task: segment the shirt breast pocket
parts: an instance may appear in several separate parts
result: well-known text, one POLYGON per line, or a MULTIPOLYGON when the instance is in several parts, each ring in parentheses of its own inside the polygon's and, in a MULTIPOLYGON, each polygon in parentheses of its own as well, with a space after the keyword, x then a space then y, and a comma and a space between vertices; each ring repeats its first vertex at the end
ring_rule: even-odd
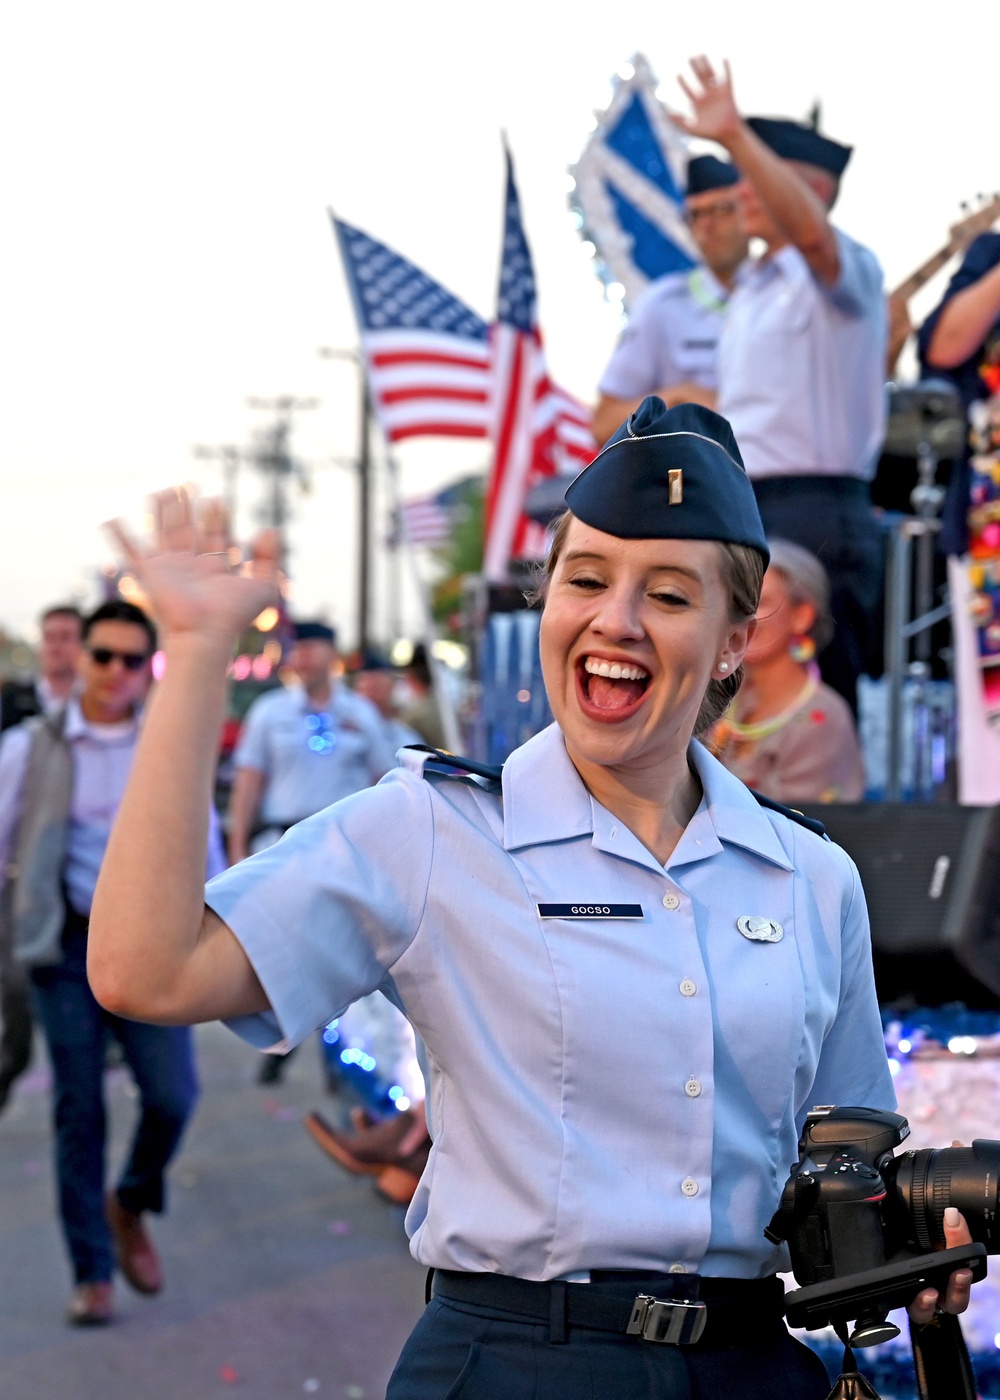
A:
POLYGON ((720 928, 711 942, 710 971, 715 1006, 714 1029, 717 1074, 739 1085, 766 1121, 777 1126, 794 1091, 794 1080, 805 1028, 806 1004, 804 980, 790 910, 780 924, 782 934, 778 942, 744 936, 733 923, 729 928, 720 928))

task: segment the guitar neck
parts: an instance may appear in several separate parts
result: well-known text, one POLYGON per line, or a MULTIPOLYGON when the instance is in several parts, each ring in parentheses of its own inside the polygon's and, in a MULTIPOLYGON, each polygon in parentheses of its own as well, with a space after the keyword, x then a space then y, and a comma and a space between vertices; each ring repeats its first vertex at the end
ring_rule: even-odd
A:
POLYGON ((909 301, 939 270, 945 266, 957 250, 952 240, 945 245, 923 263, 891 293, 892 300, 909 301))

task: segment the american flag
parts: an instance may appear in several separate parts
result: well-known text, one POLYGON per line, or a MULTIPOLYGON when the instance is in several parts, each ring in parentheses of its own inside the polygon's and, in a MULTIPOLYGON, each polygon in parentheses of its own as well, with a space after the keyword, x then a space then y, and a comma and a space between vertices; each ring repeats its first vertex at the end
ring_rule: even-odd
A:
POLYGON ((418 435, 485 437, 489 433, 491 364, 488 326, 474 311, 409 261, 360 230, 331 215, 359 322, 373 401, 384 433, 390 443, 418 435))
POLYGON ((398 533, 408 544, 433 546, 443 544, 449 537, 452 519, 452 512, 439 494, 405 500, 400 505, 398 513, 398 533))
POLYGON ((524 232, 511 158, 507 151, 507 175, 501 267, 496 320, 491 332, 493 374, 491 403, 494 461, 487 492, 484 571, 490 581, 505 582, 511 558, 538 558, 544 550, 545 531, 523 514, 527 493, 540 479, 558 474, 571 475, 589 462, 597 449, 590 432, 590 410, 549 379, 537 318, 536 289, 530 252, 524 232))

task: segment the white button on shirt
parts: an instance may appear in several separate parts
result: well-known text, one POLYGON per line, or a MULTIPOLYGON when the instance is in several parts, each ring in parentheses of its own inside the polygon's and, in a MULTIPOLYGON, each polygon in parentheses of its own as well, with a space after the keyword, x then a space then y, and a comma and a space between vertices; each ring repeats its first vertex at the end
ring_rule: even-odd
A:
POLYGON ((662 897, 662 903, 665 908, 669 910, 676 910, 680 905, 681 901, 678 895, 674 891, 669 891, 662 897))
POLYGON ((698 1195, 700 1188, 698 1182, 692 1178, 688 1177, 681 1184, 681 1190, 686 1197, 692 1198, 698 1195))
POLYGON ((693 997, 697 991, 697 985, 691 979, 685 978, 679 985, 679 991, 685 997, 693 997))
POLYGON ((275 1012, 231 1023, 254 1044, 296 1043, 359 997, 379 987, 407 1013, 426 1048, 431 1157, 407 1216, 412 1252, 423 1265, 548 1280, 598 1268, 662 1270, 679 1258, 707 1275, 757 1278, 786 1261, 763 1237, 807 1109, 815 1102, 893 1105, 869 956, 867 920, 856 872, 845 852, 758 803, 698 742, 689 750, 705 796, 665 867, 587 791, 566 752, 560 731, 553 725, 514 753, 503 768, 503 797, 470 781, 402 770, 296 827, 283 841, 213 880, 205 899, 241 940, 275 1012), (538 904, 639 904, 642 919, 539 917, 538 904), (786 932, 779 943, 753 942, 740 935, 735 921, 749 910, 777 919, 786 932), (688 1099, 676 1066, 697 1063, 702 1094, 688 1099), (675 990, 688 977, 712 992, 678 1005, 675 990), (685 896, 678 911, 662 908, 664 873, 685 896), (700 1184, 697 1199, 686 1200, 677 1186, 686 1178, 700 1184))
POLYGON ((739 271, 719 344, 719 412, 729 420, 750 478, 802 475, 872 477, 884 436, 886 409, 884 386, 887 325, 881 266, 872 252, 835 229, 841 264, 840 278, 834 287, 825 287, 812 274, 802 253, 790 244, 768 258, 747 261, 739 271))
POLYGON ((691 1078, 684 1084, 685 1092, 689 1098, 696 1098, 700 1096, 702 1092, 702 1085, 697 1079, 691 1078))

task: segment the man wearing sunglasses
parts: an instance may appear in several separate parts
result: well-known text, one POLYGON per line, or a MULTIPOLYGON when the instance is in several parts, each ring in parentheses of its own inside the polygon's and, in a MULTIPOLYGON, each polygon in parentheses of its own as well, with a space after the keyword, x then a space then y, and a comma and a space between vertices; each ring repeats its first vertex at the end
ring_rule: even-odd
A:
MULTIPOLYGON (((112 1276, 115 1263, 135 1290, 151 1295, 162 1288, 161 1264, 143 1221, 144 1212, 164 1209, 164 1174, 195 1104, 197 1088, 190 1029, 147 1026, 103 1012, 89 990, 85 968, 88 922, 96 879, 134 755, 141 706, 151 682, 156 630, 145 612, 130 603, 118 599, 102 605, 82 622, 81 688, 55 713, 30 719, 4 735, 0 744, 0 922, 20 963, 27 967, 53 1070, 59 1212, 76 1282, 66 1316, 73 1325, 98 1325, 112 1319, 112 1276), (140 1116, 127 1161, 116 1188, 104 1196, 105 1117, 103 1077, 106 1038, 110 1033, 119 1043, 139 1090, 140 1116)), ((209 869, 216 872, 225 867, 216 824, 209 869)))
POLYGON ((748 255, 748 240, 741 224, 734 189, 740 175, 734 166, 711 155, 693 156, 688 165, 684 217, 702 261, 689 271, 670 273, 653 281, 635 302, 626 327, 599 383, 600 398, 593 415, 592 431, 602 444, 649 393, 659 395, 669 406, 690 401, 713 406, 717 381, 717 349, 728 299, 739 268, 748 255))

